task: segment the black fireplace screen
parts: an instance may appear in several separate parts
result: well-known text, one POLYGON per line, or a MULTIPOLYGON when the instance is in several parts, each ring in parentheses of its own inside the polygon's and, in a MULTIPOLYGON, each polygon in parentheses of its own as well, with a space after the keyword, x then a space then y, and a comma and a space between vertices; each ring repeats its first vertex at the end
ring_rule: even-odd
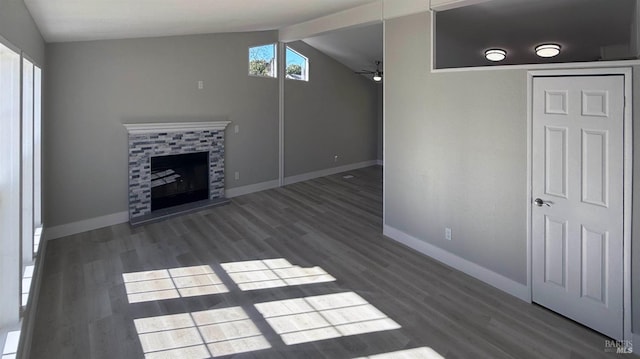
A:
POLYGON ((151 209, 152 211, 197 201, 208 199, 209 187, 209 152, 194 153, 154 157, 151 158, 151 209))

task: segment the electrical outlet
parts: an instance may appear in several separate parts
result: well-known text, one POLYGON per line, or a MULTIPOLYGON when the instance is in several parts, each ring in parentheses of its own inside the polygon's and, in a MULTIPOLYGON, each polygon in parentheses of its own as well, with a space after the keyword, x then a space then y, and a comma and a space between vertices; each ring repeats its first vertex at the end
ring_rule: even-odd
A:
POLYGON ((338 155, 334 155, 334 162, 337 162, 339 158, 339 156, 338 155))
POLYGON ((445 239, 451 241, 452 239, 451 228, 447 228, 449 227, 445 228, 445 239))
POLYGON ((234 133, 239 133, 239 125, 236 124, 234 127, 234 133))
POLYGON ((239 180, 240 178, 240 173, 237 171, 236 171, 234 176, 235 180, 239 180))

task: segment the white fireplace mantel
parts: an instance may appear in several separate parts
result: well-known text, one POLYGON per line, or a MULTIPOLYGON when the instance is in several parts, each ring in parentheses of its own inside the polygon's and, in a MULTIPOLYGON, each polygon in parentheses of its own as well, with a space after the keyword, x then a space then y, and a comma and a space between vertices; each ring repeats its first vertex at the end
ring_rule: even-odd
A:
POLYGON ((217 130, 224 130, 231 121, 210 121, 206 122, 186 122, 164 123, 147 123, 127 124, 123 124, 127 130, 129 134, 169 133, 170 132, 192 131, 217 130))

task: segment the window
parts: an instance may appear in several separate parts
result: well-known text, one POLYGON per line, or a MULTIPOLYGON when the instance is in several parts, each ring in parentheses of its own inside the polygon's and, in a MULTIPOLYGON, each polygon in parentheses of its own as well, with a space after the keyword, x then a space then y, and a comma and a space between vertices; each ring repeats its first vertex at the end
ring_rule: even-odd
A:
POLYGON ((0 43, 0 289, 0 353, 4 353, 4 357, 15 357, 20 331, 7 332, 17 326, 21 318, 21 308, 27 305, 34 266, 33 259, 35 244, 40 235, 41 217, 40 192, 41 176, 40 168, 41 158, 41 70, 34 63, 23 57, 19 53, 0 43))
POLYGON ((20 150, 20 115, 21 59, 19 54, 0 44, 0 258, 0 298, 0 332, 8 326, 18 322, 20 305, 20 274, 21 270, 20 255, 20 150))
POLYGON ((249 48, 249 75, 265 77, 277 77, 277 67, 276 44, 268 44, 249 48))
POLYGON ((22 103, 23 107, 22 116, 22 186, 21 190, 22 196, 22 214, 21 218, 22 222, 22 257, 23 263, 29 263, 33 258, 33 238, 35 229, 33 223, 33 192, 34 188, 33 183, 33 171, 34 165, 33 161, 34 147, 33 139, 34 131, 34 64, 28 60, 23 58, 22 96, 22 103))
POLYGON ((23 307, 27 305, 30 290, 33 267, 33 260, 38 248, 41 233, 40 204, 41 199, 40 182, 41 145, 40 141, 41 93, 41 70, 28 59, 23 58, 22 63, 22 148, 21 171, 22 175, 21 192, 22 199, 21 232, 23 277, 21 290, 23 307))
POLYGON ((288 46, 286 49, 286 78, 289 79, 308 81, 308 58, 302 55, 288 46))

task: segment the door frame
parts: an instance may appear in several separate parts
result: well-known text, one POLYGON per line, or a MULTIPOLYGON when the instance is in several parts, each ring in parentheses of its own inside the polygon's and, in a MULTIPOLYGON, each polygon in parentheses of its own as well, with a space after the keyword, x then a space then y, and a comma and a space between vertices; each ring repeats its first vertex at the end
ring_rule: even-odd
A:
POLYGON ((623 156, 623 179, 624 183, 623 194, 623 267, 623 330, 624 340, 632 340, 631 315, 631 240, 632 206, 633 141, 632 122, 632 71, 631 67, 617 68, 608 68, 569 69, 528 71, 527 76, 527 170, 526 197, 527 265, 527 284, 529 296, 528 301, 532 302, 532 202, 533 198, 532 187, 533 175, 532 170, 533 158, 533 81, 535 77, 596 76, 601 75, 622 75, 624 79, 624 92, 625 100, 623 132, 624 141, 623 156))

